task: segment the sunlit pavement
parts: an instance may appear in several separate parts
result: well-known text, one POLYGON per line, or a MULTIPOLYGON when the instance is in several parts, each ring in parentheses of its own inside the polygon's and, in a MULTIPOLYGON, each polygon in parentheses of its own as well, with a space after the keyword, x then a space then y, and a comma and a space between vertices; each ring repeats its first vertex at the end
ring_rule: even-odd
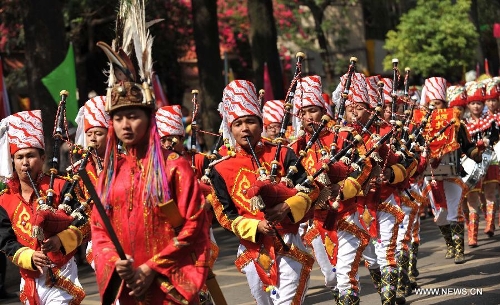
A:
MULTIPOLYGON (((481 218, 478 241, 479 247, 473 249, 465 245, 467 263, 460 265, 453 264, 453 260, 444 259, 444 241, 432 219, 428 218, 422 221, 421 236, 422 243, 419 249, 419 258, 418 265, 420 273, 418 281, 422 289, 430 289, 419 295, 413 294, 407 298, 407 304, 448 304, 452 305, 469 304, 500 304, 500 230, 495 231, 498 234, 489 239, 483 232, 485 221, 481 218)), ((233 234, 215 226, 214 233, 221 250, 214 269, 219 284, 229 305, 237 305, 256 304, 252 298, 244 275, 238 272, 233 264, 237 246, 237 241, 233 234)), ((332 294, 324 286, 323 277, 316 263, 311 276, 310 286, 304 304, 334 304, 332 294)), ((86 291, 87 295, 82 304, 97 305, 100 301, 92 269, 87 264, 80 267, 80 280, 86 291)), ((362 265, 359 269, 362 290, 361 295, 361 303, 368 304, 380 304, 380 299, 374 288, 366 268, 362 265)), ((16 268, 9 263, 7 281, 8 290, 13 292, 18 290, 19 276, 16 268)), ((14 299, 9 302, 0 300, 0 304, 21 304, 14 299)))

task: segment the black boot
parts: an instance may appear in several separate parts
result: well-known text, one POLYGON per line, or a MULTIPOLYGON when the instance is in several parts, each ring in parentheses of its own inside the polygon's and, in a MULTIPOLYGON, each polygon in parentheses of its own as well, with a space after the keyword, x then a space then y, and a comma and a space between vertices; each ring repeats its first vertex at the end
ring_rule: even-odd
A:
POLYGON ((396 297, 396 286, 397 282, 398 274, 397 268, 388 266, 382 269, 381 272, 382 277, 381 282, 381 299, 382 305, 394 305, 396 297))
POLYGON ((464 250, 464 223, 451 222, 451 229, 454 245, 455 251, 455 255, 454 260, 455 264, 461 264, 465 263, 464 250))
POLYGON ((7 261, 6 257, 4 253, 0 253, 0 299, 5 299, 18 298, 17 294, 13 293, 10 293, 5 290, 5 281, 7 265, 7 261))
POLYGON ((373 283, 375 288, 380 295, 381 292, 381 281, 382 277, 381 272, 379 268, 375 269, 368 269, 373 283))
POLYGON ((452 239, 451 228, 452 227, 448 224, 449 225, 439 226, 441 233, 444 238, 446 243, 447 249, 445 257, 446 259, 450 259, 455 257, 455 246, 452 239))
POLYGON ((350 289, 346 290, 348 291, 341 291, 339 297, 337 304, 340 305, 359 305, 360 302, 359 295, 358 293, 350 289))
POLYGON ((417 280, 416 282, 416 277, 418 277, 419 273, 418 269, 417 268, 417 263, 418 253, 419 243, 412 243, 411 246, 410 250, 409 265, 409 274, 408 272, 410 284, 409 291, 407 291, 406 295, 410 295, 412 290, 418 287, 417 280))
POLYGON ((405 304, 406 302, 405 298, 407 290, 407 288, 409 285, 408 271, 409 265, 409 257, 406 255, 407 253, 402 252, 398 260, 398 274, 396 294, 396 298, 395 300, 396 304, 405 304))

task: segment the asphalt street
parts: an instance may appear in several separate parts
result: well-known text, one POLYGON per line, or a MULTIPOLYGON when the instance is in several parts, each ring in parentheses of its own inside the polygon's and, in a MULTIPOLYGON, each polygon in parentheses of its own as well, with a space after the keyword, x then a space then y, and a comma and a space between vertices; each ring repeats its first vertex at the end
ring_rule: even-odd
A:
MULTIPOLYGON (((428 218, 422 221, 421 230, 421 241, 418 265, 420 273, 418 280, 419 285, 423 289, 421 293, 407 297, 407 304, 447 304, 451 305, 482 304, 500 304, 500 231, 498 228, 494 237, 488 238, 483 232, 485 219, 481 218, 478 242, 479 247, 475 248, 466 247, 466 263, 461 265, 454 264, 452 260, 445 259, 444 241, 432 219, 428 218)), ((213 229, 220 248, 220 254, 214 268, 214 273, 229 305, 243 305, 256 304, 251 295, 244 275, 237 271, 234 262, 237 246, 237 241, 233 234, 217 226, 213 229)), ((324 287, 324 279, 316 263, 311 276, 308 292, 304 304, 334 304, 331 292, 324 287)), ((80 280, 86 291, 87 295, 82 304, 93 305, 100 304, 95 278, 91 268, 87 265, 81 265, 80 270, 80 280)), ((361 304, 380 304, 380 299, 374 288, 367 270, 364 266, 360 266, 361 294, 361 304)), ((9 263, 6 284, 10 292, 18 291, 19 281, 19 274, 15 267, 9 263)), ((5 301, 0 300, 0 304, 21 304, 16 299, 5 301)))

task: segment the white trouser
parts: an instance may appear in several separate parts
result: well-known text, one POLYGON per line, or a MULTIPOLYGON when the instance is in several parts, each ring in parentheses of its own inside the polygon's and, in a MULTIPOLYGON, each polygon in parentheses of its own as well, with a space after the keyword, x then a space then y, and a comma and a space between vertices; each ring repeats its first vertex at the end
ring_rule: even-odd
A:
POLYGON ((389 266, 396 267, 396 262, 395 257, 399 222, 397 222, 396 216, 391 213, 381 210, 382 205, 391 205, 395 211, 402 211, 397 205, 393 193, 381 204, 379 204, 379 208, 377 209, 378 239, 371 239, 364 252, 363 251, 363 256, 371 269, 382 268, 389 266))
POLYGON ((316 262, 319 266, 321 271, 324 276, 325 282, 325 286, 331 289, 334 289, 337 283, 337 279, 335 266, 332 265, 325 248, 321 235, 317 235, 311 242, 316 262))
MULTIPOLYGON (((35 279, 35 285, 42 305, 53 304, 69 304, 73 301, 73 297, 65 290, 56 286, 49 287, 45 283, 51 283, 49 276, 48 269, 44 268, 44 273, 39 277, 35 279)), ((60 272, 60 276, 66 280, 72 283, 81 288, 82 287, 79 281, 78 276, 78 272, 77 265, 74 258, 71 258, 65 265, 61 267, 60 272)), ((25 280, 21 278, 20 288, 22 292, 25 284, 25 280)), ((25 305, 33 305, 28 303, 25 305)))
POLYGON ((358 212, 356 212, 343 218, 339 221, 338 236, 338 247, 337 266, 336 270, 337 274, 337 287, 340 295, 345 291, 350 289, 359 293, 360 290, 359 277, 358 271, 361 255, 366 245, 361 242, 363 238, 369 242, 369 235, 361 225, 358 212), (344 222, 348 225, 345 228, 342 222, 344 222))
MULTIPOLYGON (((443 182, 443 190, 439 189, 438 192, 444 192, 447 208, 442 208, 440 209, 436 207, 432 191, 428 191, 428 197, 430 201, 433 212, 435 216, 435 221, 438 226, 446 225, 453 221, 456 222, 458 221, 460 201, 461 201, 463 193, 462 187, 451 179, 444 179, 443 182)), ((424 181, 425 186, 431 184, 430 177, 426 177, 424 181)))
MULTIPOLYGON (((266 292, 263 288, 263 284, 259 277, 254 264, 252 263, 246 265, 242 270, 242 271, 246 276, 252 294, 258 305, 278 305, 291 304, 292 301, 298 290, 301 277, 302 268, 302 264, 291 257, 282 255, 277 255, 276 262, 278 265, 278 283, 275 289, 275 293, 271 292, 266 292)), ((298 248, 303 251, 307 251, 299 235, 300 234, 286 234, 282 237, 287 244, 293 243, 298 248)), ((307 274, 307 282, 302 291, 302 302, 304 298, 308 287, 309 278, 309 274, 307 274)), ((238 250, 238 256, 246 250, 244 246, 240 244, 238 250)))

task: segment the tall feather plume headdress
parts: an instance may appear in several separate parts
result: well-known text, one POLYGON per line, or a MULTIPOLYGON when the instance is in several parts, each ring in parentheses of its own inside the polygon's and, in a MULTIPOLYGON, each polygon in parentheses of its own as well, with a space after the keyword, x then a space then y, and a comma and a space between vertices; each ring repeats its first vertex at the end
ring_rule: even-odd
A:
MULTIPOLYGON (((151 85, 153 70, 152 51, 153 39, 148 30, 149 26, 162 20, 154 20, 150 22, 145 21, 145 0, 120 0, 116 23, 116 37, 110 46, 104 42, 96 43, 105 53, 109 60, 109 75, 106 99, 106 111, 112 116, 115 111, 127 107, 141 107, 149 110, 151 114, 150 121, 148 153, 144 170, 144 189, 142 201, 155 206, 170 199, 170 195, 165 167, 163 152, 157 130, 154 111, 156 106, 151 85)), ((118 152, 117 147, 118 141, 112 124, 110 123, 106 156, 103 171, 100 178, 99 185, 104 204, 108 204, 111 199, 110 192, 115 178, 118 152)))

